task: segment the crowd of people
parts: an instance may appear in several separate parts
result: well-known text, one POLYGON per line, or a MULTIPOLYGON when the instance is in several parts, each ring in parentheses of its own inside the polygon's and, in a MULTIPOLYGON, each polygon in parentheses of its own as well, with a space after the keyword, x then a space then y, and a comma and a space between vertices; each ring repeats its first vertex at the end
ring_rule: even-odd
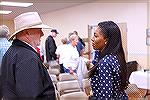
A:
POLYGON ((69 33, 68 38, 64 37, 61 39, 62 45, 57 46, 54 38, 59 34, 56 29, 52 29, 47 25, 43 24, 42 20, 37 12, 29 12, 21 14, 14 19, 15 27, 15 32, 8 38, 9 31, 8 27, 4 25, 0 26, 0 99, 3 98, 3 100, 33 99, 52 100, 56 100, 55 92, 55 88, 50 77, 48 72, 48 68, 56 64, 60 64, 60 73, 64 73, 77 74, 80 86, 82 89, 82 79, 88 76, 91 81, 92 92, 93 94, 90 100, 116 99, 127 100, 128 98, 124 91, 127 86, 126 70, 124 52, 122 46, 121 37, 121 33, 118 26, 112 21, 108 21, 100 22, 97 27, 91 40, 94 51, 94 59, 91 61, 83 56, 85 52, 85 44, 83 40, 79 36, 78 32, 76 31, 69 33), (50 35, 46 38, 45 45, 45 56, 40 50, 40 39, 44 34, 41 30, 46 28, 47 29, 51 29, 50 35), (87 69, 86 63, 90 63, 94 65, 91 69, 87 69), (48 67, 46 67, 43 60, 46 60, 48 67), (11 40, 12 42, 7 41, 11 40))

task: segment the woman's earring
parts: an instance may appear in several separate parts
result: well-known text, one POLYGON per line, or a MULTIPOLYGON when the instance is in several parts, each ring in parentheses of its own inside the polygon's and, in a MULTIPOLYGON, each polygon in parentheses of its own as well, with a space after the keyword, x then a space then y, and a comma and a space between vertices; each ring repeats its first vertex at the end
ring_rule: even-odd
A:
POLYGON ((106 45, 107 43, 108 42, 103 43, 106 45))

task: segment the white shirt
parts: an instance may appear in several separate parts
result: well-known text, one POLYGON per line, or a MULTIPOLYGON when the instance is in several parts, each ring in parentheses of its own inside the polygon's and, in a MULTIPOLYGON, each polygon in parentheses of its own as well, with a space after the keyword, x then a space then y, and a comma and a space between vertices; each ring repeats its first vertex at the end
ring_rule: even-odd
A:
POLYGON ((59 45, 57 48, 55 53, 60 56, 59 59, 59 64, 63 64, 63 61, 67 52, 65 51, 63 51, 67 48, 67 44, 62 44, 64 45, 59 45))
POLYGON ((69 43, 65 49, 65 51, 63 50, 65 53, 66 51, 65 57, 63 61, 63 66, 67 69, 69 68, 67 67, 72 67, 73 70, 77 69, 79 61, 79 54, 76 47, 74 47, 70 44, 69 43))

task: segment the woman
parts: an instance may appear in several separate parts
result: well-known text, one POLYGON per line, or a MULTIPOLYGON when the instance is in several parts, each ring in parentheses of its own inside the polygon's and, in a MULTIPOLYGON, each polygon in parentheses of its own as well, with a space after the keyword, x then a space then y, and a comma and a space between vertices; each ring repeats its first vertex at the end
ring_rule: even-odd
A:
POLYGON ((123 91, 125 90, 127 86, 126 69, 126 63, 123 49, 122 44, 121 37, 121 33, 118 26, 114 22, 110 21, 107 21, 99 23, 97 28, 95 31, 94 35, 91 40, 92 40, 92 45, 94 50, 99 51, 100 52, 97 52, 94 58, 94 62, 96 61, 96 63, 94 63, 94 66, 89 72, 89 76, 91 79, 91 84, 93 95, 93 99, 96 100, 102 100, 109 99, 114 100, 112 99, 119 100, 127 100, 128 98, 125 92, 123 91))
POLYGON ((76 47, 78 40, 78 36, 74 34, 72 34, 69 38, 70 43, 68 44, 65 50, 62 50, 66 52, 64 56, 63 64, 64 68, 64 72, 67 73, 72 73, 70 74, 76 73, 77 67, 78 67, 79 59, 79 54, 76 47))

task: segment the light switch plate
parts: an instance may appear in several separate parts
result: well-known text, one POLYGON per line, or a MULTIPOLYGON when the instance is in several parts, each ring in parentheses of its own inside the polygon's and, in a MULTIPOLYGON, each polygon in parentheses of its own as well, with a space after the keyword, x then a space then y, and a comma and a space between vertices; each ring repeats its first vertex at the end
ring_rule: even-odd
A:
POLYGON ((150 37, 150 28, 148 28, 147 30, 146 28, 146 33, 147 37, 150 37))

